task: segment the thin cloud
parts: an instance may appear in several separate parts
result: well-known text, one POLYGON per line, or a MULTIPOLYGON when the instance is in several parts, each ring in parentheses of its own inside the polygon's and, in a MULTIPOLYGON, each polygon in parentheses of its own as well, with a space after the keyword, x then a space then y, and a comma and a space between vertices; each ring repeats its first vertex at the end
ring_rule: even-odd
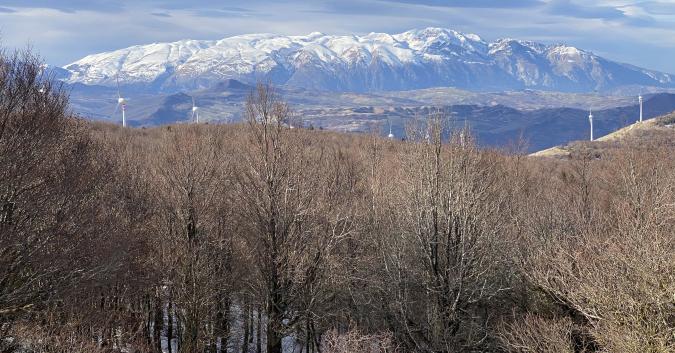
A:
POLYGON ((192 13, 197 16, 202 17, 214 17, 218 18, 244 17, 252 16, 254 13, 253 11, 241 8, 233 7, 217 9, 201 9, 193 10, 192 13))
POLYGON ((124 10, 122 2, 102 0, 61 0, 57 1, 51 0, 1 0, 0 5, 8 6, 16 8, 51 9, 67 13, 74 13, 80 11, 111 12, 120 12, 124 10))
POLYGON ((659 27, 661 23, 652 16, 640 6, 634 4, 615 6, 594 6, 582 5, 575 3, 571 0, 553 0, 549 5, 547 9, 550 14, 581 19, 597 19, 624 25, 624 26, 645 28, 650 27, 659 27))
POLYGON ((653 15, 662 15, 666 16, 671 15, 675 15, 675 3, 671 2, 649 1, 644 2, 639 2, 632 5, 642 9, 646 12, 653 15))
POLYGON ((548 12, 552 14, 578 18, 597 19, 614 20, 626 18, 624 12, 614 7, 608 6, 589 6, 576 4, 570 0, 554 0, 549 3, 548 12))
POLYGON ((312 13, 318 13, 330 15, 369 15, 373 14, 384 15, 391 15, 400 14, 402 10, 408 8, 406 4, 393 1, 391 4, 389 0, 384 2, 372 1, 346 0, 340 1, 328 1, 316 4, 316 7, 303 10, 303 12, 312 13))
POLYGON ((508 1, 500 0, 387 0, 385 1, 429 6, 453 8, 492 8, 496 9, 519 8, 536 7, 545 4, 543 1, 535 0, 512 0, 508 1))
POLYGON ((489 41, 509 37, 546 43, 565 42, 584 49, 605 53, 608 58, 658 70, 675 72, 671 58, 675 55, 675 36, 674 16, 668 14, 675 10, 675 5, 665 0, 600 0, 596 1, 574 0, 452 0, 448 1, 432 0, 228 0, 226 6, 222 0, 119 0, 115 2, 100 0, 0 0, 1 31, 4 45, 13 48, 20 48, 30 43, 52 64, 64 65, 92 53, 114 50, 138 44, 193 39, 216 40, 231 36, 252 33, 274 33, 288 35, 302 35, 317 31, 329 34, 363 34, 371 32, 400 33, 414 28, 441 27, 477 34, 489 41), (101 23, 115 23, 115 31, 111 31, 101 23), (13 12, 2 11, 3 7, 13 12))
POLYGON ((189 1, 181 0, 164 0, 160 1, 154 0, 139 0, 135 3, 142 3, 148 6, 152 6, 165 9, 181 10, 200 9, 213 9, 226 10, 238 12, 246 12, 250 10, 249 6, 258 4, 273 3, 273 2, 269 0, 227 1, 232 5, 223 6, 223 1, 215 0, 193 0, 189 1))

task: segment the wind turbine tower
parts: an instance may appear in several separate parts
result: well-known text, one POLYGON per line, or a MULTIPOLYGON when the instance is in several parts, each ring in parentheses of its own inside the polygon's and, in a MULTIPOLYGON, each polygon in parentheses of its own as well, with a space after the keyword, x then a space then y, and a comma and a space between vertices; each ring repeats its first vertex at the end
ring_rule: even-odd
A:
POLYGON ((588 116, 590 124, 590 141, 592 141, 594 140, 593 133, 593 117, 592 110, 593 109, 589 110, 589 116, 588 116))
POLYGON ((40 66, 40 76, 39 78, 42 82, 38 91, 40 94, 44 94, 46 91, 44 80, 45 78, 45 72, 48 67, 48 65, 47 64, 43 64, 41 65, 40 66))
POLYGON ((392 131, 392 127, 391 120, 389 120, 389 132, 388 137, 391 141, 392 140, 396 137, 395 136, 392 131))
POLYGON ((640 94, 638 98, 639 98, 640 113, 639 118, 639 122, 642 122, 643 120, 643 96, 640 94))
POLYGON ((197 122, 195 123, 199 123, 199 108, 196 106, 194 97, 192 97, 192 115, 191 120, 197 122))
POLYGON ((119 81, 119 77, 117 77, 117 89, 118 97, 117 104, 113 113, 113 117, 117 112, 117 111, 121 106, 122 122, 122 126, 126 128, 126 118, 125 114, 126 106, 126 99, 121 96, 119 81))

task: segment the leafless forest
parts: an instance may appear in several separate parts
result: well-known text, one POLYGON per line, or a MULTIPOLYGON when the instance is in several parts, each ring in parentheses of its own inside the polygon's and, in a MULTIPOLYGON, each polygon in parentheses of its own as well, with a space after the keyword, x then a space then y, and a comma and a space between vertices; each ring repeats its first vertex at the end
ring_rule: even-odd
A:
POLYGON ((342 134, 289 127, 297 117, 272 88, 260 84, 245 106, 245 123, 230 125, 187 124, 148 129, 124 129, 119 126, 85 121, 69 115, 67 91, 41 74, 40 61, 29 53, 0 55, 0 352, 233 352, 238 353, 479 352, 675 352, 675 160, 672 148, 650 145, 619 147, 601 156, 581 151, 567 161, 523 156, 519 145, 501 152, 476 148, 468 131, 450 132, 443 114, 414 118, 408 128, 408 141, 393 141, 373 135, 342 134))

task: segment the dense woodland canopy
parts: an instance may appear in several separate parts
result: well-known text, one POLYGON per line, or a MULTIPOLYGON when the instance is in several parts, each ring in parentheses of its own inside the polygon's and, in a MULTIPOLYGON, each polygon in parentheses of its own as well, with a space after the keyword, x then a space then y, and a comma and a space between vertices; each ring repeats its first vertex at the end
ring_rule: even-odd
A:
POLYGON ((526 157, 517 143, 508 152, 478 149, 467 131, 449 131, 443 114, 411 119, 405 142, 384 139, 374 134, 346 134, 290 128, 289 120, 298 118, 270 86, 258 85, 245 107, 246 122, 233 125, 175 125, 149 129, 124 129, 118 126, 84 121, 69 114, 67 91, 44 74, 39 60, 28 52, 0 55, 0 352, 282 352, 526 352, 675 352, 675 160, 672 148, 651 144, 619 147, 605 153, 579 151, 565 160, 526 157))

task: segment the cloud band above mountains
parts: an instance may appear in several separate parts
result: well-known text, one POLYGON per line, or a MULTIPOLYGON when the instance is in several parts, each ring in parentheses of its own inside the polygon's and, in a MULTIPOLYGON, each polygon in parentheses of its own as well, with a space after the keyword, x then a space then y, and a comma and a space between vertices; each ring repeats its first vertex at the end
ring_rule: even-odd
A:
POLYGON ((29 43, 53 64, 64 64, 89 53, 106 51, 135 44, 174 41, 186 38, 215 39, 230 35, 265 32, 294 35, 316 31, 334 34, 381 32, 399 32, 407 29, 431 26, 456 28, 465 31, 482 33, 490 39, 516 37, 548 43, 563 42, 591 49, 615 60, 635 63, 663 71, 675 72, 675 67, 671 59, 675 53, 675 4, 664 1, 619 0, 615 1, 547 0, 448 0, 322 0, 309 2, 297 0, 278 1, 266 0, 233 0, 224 5, 222 1, 210 0, 179 1, 139 0, 123 0, 112 2, 105 0, 0 0, 0 32, 5 46, 21 47, 29 43))

